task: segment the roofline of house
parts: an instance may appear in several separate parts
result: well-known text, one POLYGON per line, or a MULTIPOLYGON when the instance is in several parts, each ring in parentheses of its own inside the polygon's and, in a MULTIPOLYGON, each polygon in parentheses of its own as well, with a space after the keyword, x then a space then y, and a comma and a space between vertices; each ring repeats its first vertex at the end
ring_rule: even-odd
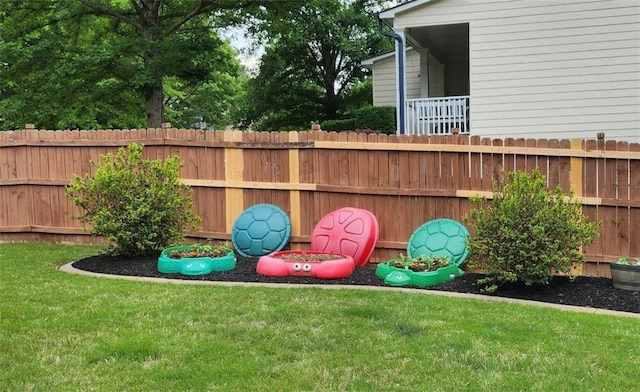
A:
MULTIPOLYGON (((390 51, 361 61, 361 65, 366 67, 370 67, 374 65, 375 62, 383 60, 390 59, 394 58, 396 54, 396 51, 390 51)), ((414 49, 410 46, 405 47, 405 52, 408 52, 414 49)))
POLYGON ((402 4, 396 6, 380 12, 378 16, 384 23, 393 28, 393 20, 398 13, 404 12, 415 7, 418 7, 424 4, 431 2, 436 0, 415 0, 402 4))

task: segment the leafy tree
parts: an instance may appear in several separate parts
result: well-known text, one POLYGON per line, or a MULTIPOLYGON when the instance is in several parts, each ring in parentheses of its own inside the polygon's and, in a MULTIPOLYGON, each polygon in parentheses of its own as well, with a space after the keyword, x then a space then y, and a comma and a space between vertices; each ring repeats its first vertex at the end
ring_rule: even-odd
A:
POLYGON ((135 94, 124 87, 117 76, 111 72, 100 75, 114 60, 110 53, 115 42, 105 33, 106 23, 89 23, 89 15, 67 8, 61 1, 45 2, 4 2, 0 3, 0 60, 2 67, 0 74, 0 123, 3 129, 22 127, 26 122, 35 122, 41 126, 49 128, 73 127, 77 124, 85 124, 89 127, 94 127, 103 120, 106 126, 121 123, 134 126, 143 125, 135 120, 135 112, 144 110, 143 106, 137 105, 135 94))
POLYGON ((248 81, 244 103, 241 107, 241 120, 239 125, 244 128, 250 126, 256 129, 262 129, 273 130, 299 127, 308 129, 311 121, 323 118, 322 91, 313 81, 305 80, 305 71, 302 65, 288 65, 282 55, 287 53, 287 48, 270 46, 266 49, 261 61, 260 73, 254 78, 248 81))
MULTIPOLYGON (((342 111, 354 108, 347 100, 348 92, 364 80, 368 73, 359 64, 364 59, 392 49, 392 42, 377 32, 377 21, 371 12, 380 5, 387 2, 367 0, 354 1, 334 0, 310 0, 301 7, 294 7, 274 13, 267 12, 262 23, 257 24, 251 31, 268 41, 259 74, 249 85, 245 109, 246 113, 241 125, 262 128, 277 128, 294 125, 308 127, 310 122, 337 118, 342 111)), ((357 99, 363 95, 359 92, 351 95, 357 99)))
POLYGON ((168 118, 186 125, 192 116, 211 117, 206 122, 222 123, 217 114, 228 115, 229 96, 238 93, 240 68, 228 43, 220 39, 216 30, 241 22, 249 15, 257 15, 265 11, 260 6, 270 1, 156 0, 27 0, 0 3, 0 127, 6 129, 21 127, 26 122, 34 122, 40 127, 159 127, 164 120, 164 108, 168 108, 168 118), (208 102, 203 98, 209 94, 213 94, 208 102))

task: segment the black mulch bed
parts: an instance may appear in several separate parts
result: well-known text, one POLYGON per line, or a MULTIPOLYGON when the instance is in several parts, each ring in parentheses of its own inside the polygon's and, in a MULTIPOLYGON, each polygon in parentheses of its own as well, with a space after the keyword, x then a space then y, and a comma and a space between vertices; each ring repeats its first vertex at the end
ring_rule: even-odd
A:
MULTIPOLYGON (((375 276, 375 266, 357 267, 353 274, 345 278, 333 280, 324 280, 313 278, 291 277, 276 278, 263 276, 256 273, 257 258, 246 258, 238 257, 237 265, 234 270, 199 276, 187 276, 179 274, 164 274, 157 271, 157 257, 141 258, 132 260, 102 255, 97 255, 74 262, 73 266, 78 269, 99 273, 119 275, 195 280, 280 283, 385 286, 384 282, 375 276)), ((523 285, 512 285, 500 288, 493 296, 523 299, 535 301, 637 313, 640 313, 640 292, 614 289, 609 278, 578 277, 572 282, 566 277, 554 277, 548 286, 538 287, 527 287, 523 285)), ((447 283, 429 287, 428 290, 435 290, 465 293, 481 294, 475 283, 483 275, 472 273, 468 273, 447 283)))

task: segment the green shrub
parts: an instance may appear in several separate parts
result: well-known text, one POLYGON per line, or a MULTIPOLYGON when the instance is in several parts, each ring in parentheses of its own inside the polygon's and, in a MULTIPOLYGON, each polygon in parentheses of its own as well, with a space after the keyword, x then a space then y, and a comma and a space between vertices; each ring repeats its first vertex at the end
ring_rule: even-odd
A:
POLYGON ((355 119, 341 119, 339 120, 326 120, 321 123, 321 129, 324 131, 352 131, 356 129, 355 124, 355 119))
POLYGON ((355 129, 369 129, 382 132, 388 134, 396 134, 396 112, 395 107, 387 106, 365 106, 358 109, 355 114, 355 129))
POLYGON ((143 146, 134 143, 125 148, 119 148, 116 154, 106 154, 102 156, 99 164, 92 161, 91 165, 96 168, 95 174, 75 175, 66 190, 68 197, 72 198, 74 204, 84 209, 84 213, 78 217, 79 221, 92 223, 91 234, 104 236, 112 247, 113 253, 131 256, 151 254, 184 237, 183 230, 187 228, 194 228, 200 218, 192 213, 191 189, 179 181, 179 173, 182 163, 177 156, 162 161, 142 159, 143 146))
POLYGON ((582 214, 580 203, 574 200, 570 192, 568 201, 559 186, 550 192, 546 187, 546 179, 537 168, 531 174, 523 172, 505 172, 506 184, 500 186, 494 181, 494 197, 492 203, 483 198, 472 198, 472 203, 478 206, 463 218, 475 235, 469 240, 470 262, 471 267, 483 269, 486 275, 479 283, 485 292, 493 292, 501 285, 508 282, 520 282, 526 285, 548 284, 554 272, 570 274, 571 267, 584 261, 580 247, 591 243, 597 233, 598 223, 588 221, 588 217, 582 214))
POLYGON ((300 126, 290 125, 288 126, 283 126, 278 128, 277 131, 280 132, 301 132, 308 131, 308 129, 306 129, 300 126))

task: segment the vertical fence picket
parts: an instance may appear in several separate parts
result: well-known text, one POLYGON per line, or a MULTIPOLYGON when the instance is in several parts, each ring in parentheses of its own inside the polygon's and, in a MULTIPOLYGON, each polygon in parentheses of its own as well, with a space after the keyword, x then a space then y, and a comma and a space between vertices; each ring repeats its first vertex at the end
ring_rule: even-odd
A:
MULTIPOLYGON (((631 209, 622 206, 617 208, 620 222, 620 227, 618 232, 619 240, 619 248, 616 254, 629 254, 630 246, 632 241, 629 235, 631 231, 631 209)), ((631 192, 630 171, 630 159, 617 159, 617 177, 616 181, 618 189, 617 195, 617 199, 624 202, 629 201, 631 192)), ((617 151, 629 151, 629 143, 625 142, 619 142, 616 147, 617 151)))

